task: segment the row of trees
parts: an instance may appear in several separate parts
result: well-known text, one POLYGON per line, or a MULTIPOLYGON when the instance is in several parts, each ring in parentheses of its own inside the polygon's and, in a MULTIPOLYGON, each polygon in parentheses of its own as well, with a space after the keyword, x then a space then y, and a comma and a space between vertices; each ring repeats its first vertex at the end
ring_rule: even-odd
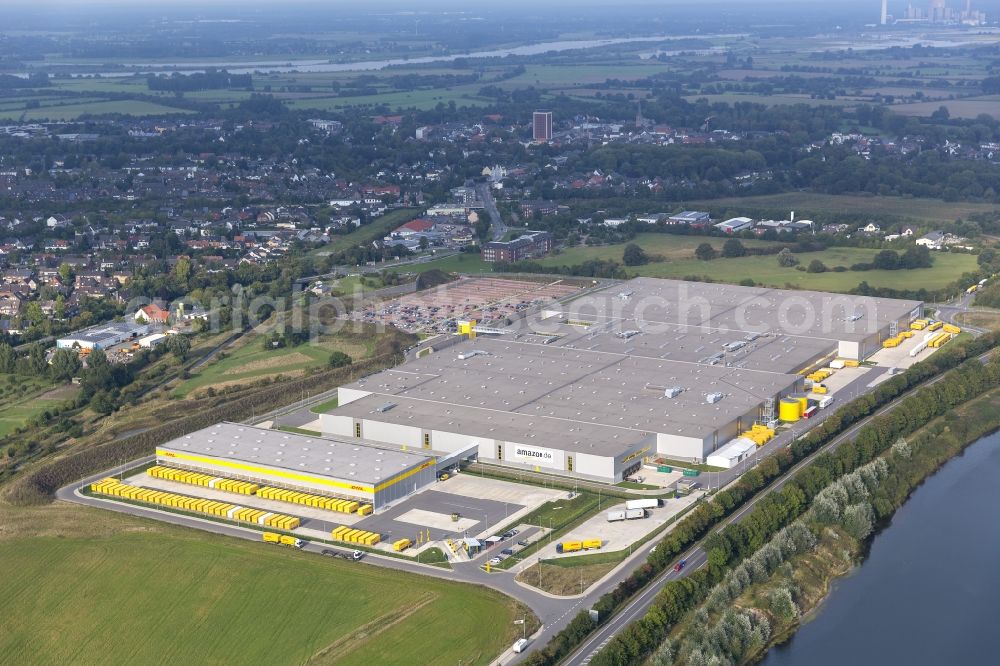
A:
POLYGON ((185 75, 176 72, 169 75, 150 75, 147 79, 148 88, 152 91, 165 91, 179 93, 204 90, 227 89, 240 89, 253 90, 252 74, 231 74, 227 71, 209 68, 204 72, 185 75))

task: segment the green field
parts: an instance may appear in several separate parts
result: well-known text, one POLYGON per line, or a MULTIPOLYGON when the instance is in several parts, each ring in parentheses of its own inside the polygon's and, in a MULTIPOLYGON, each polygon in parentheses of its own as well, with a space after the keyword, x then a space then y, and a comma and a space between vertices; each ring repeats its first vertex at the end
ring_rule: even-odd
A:
POLYGON ((9 573, 0 579, 0 597, 4 598, 3 629, 0 633, 0 664, 132 663, 215 664, 321 664, 394 665, 404 663, 485 664, 511 644, 520 629, 511 623, 517 614, 512 601, 490 590, 405 574, 373 566, 343 562, 259 543, 158 528, 152 532, 132 531, 109 536, 16 538, 0 542, 0 558, 9 573))
MULTIPOLYGON (((703 262, 693 258, 681 261, 650 264, 630 270, 630 274, 669 278, 681 278, 689 276, 704 276, 720 282, 736 283, 748 278, 759 284, 776 287, 787 287, 835 292, 847 292, 864 280, 873 287, 884 287, 898 289, 939 289, 958 279, 962 273, 977 270, 976 257, 972 255, 942 253, 934 255, 934 264, 931 268, 921 269, 889 271, 884 270, 811 273, 779 266, 774 256, 744 257, 703 262)), ((819 259, 829 268, 871 261, 878 250, 850 248, 833 248, 820 252, 799 254, 803 266, 815 259, 819 259)))
POLYGON ((326 336, 302 345, 269 350, 264 348, 260 335, 250 335, 243 344, 223 358, 207 364, 178 386, 172 393, 177 397, 186 397, 194 391, 211 386, 219 387, 230 384, 249 383, 255 380, 278 375, 293 376, 313 368, 320 368, 325 366, 332 351, 343 351, 357 361, 372 354, 374 340, 365 346, 356 341, 347 342, 335 336, 326 336))
POLYGON ((24 426, 33 418, 71 398, 77 390, 61 390, 51 393, 52 384, 44 380, 39 381, 29 377, 17 376, 14 384, 5 384, 0 390, 0 437, 6 436, 19 427, 24 426))
MULTIPOLYGON (((714 281, 736 283, 749 278, 758 284, 782 288, 786 287, 846 293, 865 280, 870 286, 903 289, 937 289, 945 287, 965 273, 977 270, 976 257, 970 254, 934 253, 934 266, 924 269, 889 271, 882 270, 811 273, 779 266, 774 255, 722 258, 706 262, 694 259, 694 248, 704 241, 719 249, 726 240, 722 238, 647 233, 638 235, 633 242, 643 247, 649 255, 660 255, 667 260, 625 269, 629 277, 642 276, 680 279, 689 277, 708 278, 714 281)), ((625 244, 603 246, 576 246, 538 260, 538 264, 551 267, 576 265, 589 260, 610 260, 621 263, 625 244)), ((835 247, 820 252, 800 253, 799 258, 802 266, 818 258, 830 269, 839 266, 849 267, 853 264, 870 262, 878 250, 835 247)), ((459 255, 418 265, 400 267, 400 271, 411 270, 426 271, 434 268, 454 272, 489 272, 491 266, 474 255, 459 255)), ((755 240, 742 240, 747 247, 759 247, 774 243, 755 240)))
POLYGON ((946 100, 897 105, 892 107, 893 112, 904 115, 917 116, 929 116, 943 106, 947 108, 951 117, 958 118, 974 119, 983 114, 991 115, 995 119, 1000 119, 1000 95, 988 96, 955 100, 946 100))
POLYGON ((391 211, 369 223, 358 228, 347 234, 335 237, 335 240, 315 252, 319 254, 331 254, 362 245, 367 245, 373 241, 382 238, 395 228, 416 217, 419 209, 409 208, 402 208, 391 211))
POLYGON ((781 194, 713 199, 687 202, 687 206, 697 209, 716 211, 723 209, 730 210, 767 210, 786 215, 794 209, 797 219, 808 219, 817 214, 855 214, 868 215, 874 218, 887 215, 929 222, 953 222, 959 218, 966 218, 970 213, 993 212, 1000 211, 1000 205, 984 203, 947 202, 936 199, 842 195, 802 192, 781 194))
POLYGON ((0 119, 5 119, 30 121, 44 119, 55 120, 71 120, 86 114, 123 114, 137 116, 159 116, 171 114, 189 114, 191 111, 140 100, 117 100, 47 106, 30 110, 0 110, 0 119))

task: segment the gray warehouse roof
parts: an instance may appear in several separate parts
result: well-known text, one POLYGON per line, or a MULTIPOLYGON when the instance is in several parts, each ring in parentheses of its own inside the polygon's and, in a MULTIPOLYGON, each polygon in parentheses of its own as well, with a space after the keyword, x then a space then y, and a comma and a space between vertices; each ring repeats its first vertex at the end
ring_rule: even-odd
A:
POLYGON ((636 278, 629 281, 575 300, 562 308, 566 314, 584 320, 611 321, 636 319, 650 325, 674 325, 705 332, 762 333, 769 332, 777 336, 792 336, 834 343, 841 340, 862 340, 921 306, 921 301, 881 298, 801 290, 787 290, 649 278, 636 278))
POLYGON ((333 414, 527 444, 553 441, 566 450, 615 455, 649 441, 657 433, 703 438, 754 412, 766 399, 795 390, 802 377, 796 373, 835 354, 840 341, 862 341, 916 311, 922 302, 647 278, 637 278, 549 308, 499 336, 466 341, 346 386, 371 394, 339 406, 333 414), (666 388, 681 388, 681 393, 668 398, 666 388), (708 401, 707 394, 722 394, 718 401, 708 401), (378 410, 389 401, 396 404, 389 410, 378 410))
POLYGON ((784 374, 638 357, 628 354, 479 338, 353 383, 348 388, 372 392, 371 396, 337 407, 336 414, 525 443, 540 443, 556 437, 564 449, 613 455, 621 452, 626 441, 631 447, 656 433, 703 437, 758 407, 765 399, 789 390, 799 378, 784 374), (683 389, 679 396, 666 397, 665 388, 677 386, 683 389), (723 394, 718 402, 708 403, 708 393, 723 394), (376 412, 386 402, 398 403, 391 410, 376 412))
POLYGON ((429 460, 428 456, 400 451, 394 448, 378 447, 356 441, 346 442, 324 437, 315 437, 226 422, 222 422, 178 438, 158 447, 165 450, 211 457, 371 485, 378 484, 429 460))

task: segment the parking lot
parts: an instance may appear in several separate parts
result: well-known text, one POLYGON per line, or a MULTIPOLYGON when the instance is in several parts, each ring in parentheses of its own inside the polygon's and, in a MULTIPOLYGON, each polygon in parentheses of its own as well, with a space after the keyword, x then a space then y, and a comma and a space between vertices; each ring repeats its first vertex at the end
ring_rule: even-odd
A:
POLYGON ((454 329, 454 319, 474 319, 483 324, 497 323, 535 304, 565 297, 576 293, 581 288, 560 280, 538 282, 486 277, 480 278, 463 278, 436 288, 369 305, 351 314, 352 318, 371 323, 391 324, 407 332, 433 332, 444 333, 454 329))
POLYGON ((524 509, 524 505, 472 497, 467 497, 434 490, 424 490, 412 496, 385 511, 368 517, 358 523, 357 528, 379 533, 384 541, 391 541, 405 537, 415 540, 418 533, 423 532, 426 540, 428 529, 431 541, 447 538, 485 536, 491 527, 505 522, 507 517, 524 509), (461 522, 451 522, 452 513, 459 513, 461 522))
MULTIPOLYGON (((606 507, 600 512, 581 524, 540 549, 536 555, 542 559, 551 559, 578 556, 592 551, 580 551, 572 553, 562 554, 556 552, 556 543, 577 540, 601 539, 602 543, 601 552, 624 550, 666 523, 674 516, 697 501, 704 493, 697 491, 681 498, 664 500, 664 506, 656 509, 647 509, 647 518, 607 522, 607 512, 615 510, 624 510, 624 503, 606 507)), ((534 561, 534 554, 530 559, 534 561)))

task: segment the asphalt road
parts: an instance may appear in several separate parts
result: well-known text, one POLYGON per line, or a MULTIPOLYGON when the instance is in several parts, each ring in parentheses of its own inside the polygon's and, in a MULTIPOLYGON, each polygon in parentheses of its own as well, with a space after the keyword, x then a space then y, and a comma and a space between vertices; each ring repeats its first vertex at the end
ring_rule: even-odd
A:
POLYGON ((483 203, 485 211, 490 216, 492 240, 497 241, 501 240, 506 233, 507 229, 503 222, 491 192, 489 184, 485 183, 480 183, 476 187, 479 198, 483 203))

